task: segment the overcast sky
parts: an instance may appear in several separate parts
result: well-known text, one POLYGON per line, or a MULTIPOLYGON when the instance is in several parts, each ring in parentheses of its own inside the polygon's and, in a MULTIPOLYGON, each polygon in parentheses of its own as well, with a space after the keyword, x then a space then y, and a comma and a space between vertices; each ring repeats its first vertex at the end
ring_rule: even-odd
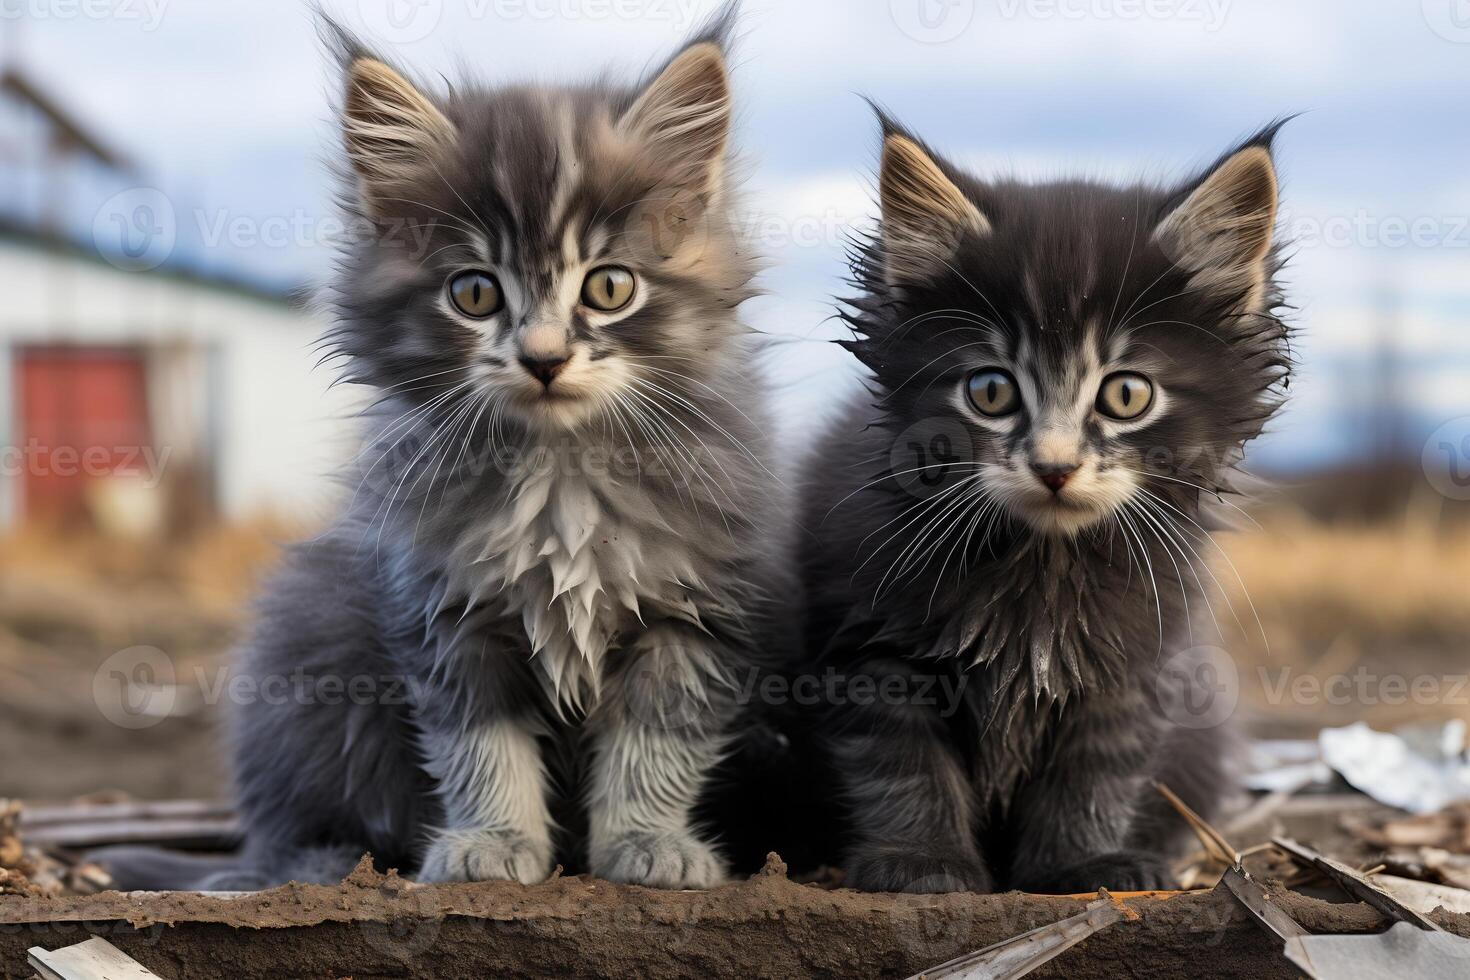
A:
MULTIPOLYGON (((1182 176, 1275 116, 1304 111, 1279 138, 1286 228, 1298 241, 1289 276, 1304 338, 1294 406, 1260 454, 1272 464, 1339 454, 1359 440, 1385 337, 1406 369, 1424 432, 1470 409, 1470 0, 778 0, 750 0, 745 6, 736 70, 741 145, 748 160, 750 198, 773 264, 748 318, 766 332, 803 339, 781 347, 783 394, 793 416, 830 405, 850 371, 845 354, 818 342, 838 334, 827 318, 843 274, 843 231, 872 213, 870 187, 877 146, 875 124, 859 93, 878 98, 931 143, 980 172, 1039 178, 1079 172, 1109 178, 1182 176)), ((329 262, 328 181, 319 160, 333 141, 326 96, 330 83, 305 4, 279 0, 0 0, 1 59, 18 61, 88 123, 139 163, 139 182, 163 190, 176 210, 180 260, 283 284, 319 275, 329 262)), ((324 0, 326 7, 395 57, 429 75, 467 64, 490 79, 576 79, 612 66, 633 75, 667 52, 713 5, 703 0, 324 0)))

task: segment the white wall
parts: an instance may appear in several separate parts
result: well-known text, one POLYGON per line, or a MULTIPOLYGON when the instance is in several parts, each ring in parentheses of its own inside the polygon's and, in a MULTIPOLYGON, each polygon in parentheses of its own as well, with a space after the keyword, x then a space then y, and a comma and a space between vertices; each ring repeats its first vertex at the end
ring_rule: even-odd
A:
MULTIPOLYGON (((304 519, 326 516, 340 493, 327 477, 353 450, 352 404, 358 397, 344 386, 329 392, 330 369, 312 369, 318 358, 313 346, 324 324, 304 311, 275 300, 153 273, 124 271, 85 256, 48 252, 24 243, 0 240, 0 399, 0 442, 13 447, 20 437, 12 409, 16 396, 11 370, 5 369, 16 344, 58 343, 174 345, 184 342, 213 351, 217 370, 209 375, 203 401, 219 413, 217 419, 170 419, 166 422, 211 426, 220 443, 217 467, 221 504, 229 517, 242 517, 270 508, 304 519)), ((8 470, 0 477, 0 519, 13 516, 21 478, 8 470)))

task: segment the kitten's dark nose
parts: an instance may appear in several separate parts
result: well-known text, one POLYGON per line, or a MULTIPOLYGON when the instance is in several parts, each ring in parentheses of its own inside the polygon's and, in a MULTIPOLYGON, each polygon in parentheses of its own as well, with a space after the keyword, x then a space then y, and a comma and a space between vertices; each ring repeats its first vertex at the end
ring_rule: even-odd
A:
POLYGON ((527 356, 520 356, 519 361, 525 369, 549 388, 555 378, 561 371, 567 362, 567 357, 555 357, 535 358, 527 356))
POLYGON ((1071 464, 1048 463, 1044 464, 1032 463, 1031 468, 1041 482, 1055 494, 1060 492, 1077 469, 1077 465, 1071 464))

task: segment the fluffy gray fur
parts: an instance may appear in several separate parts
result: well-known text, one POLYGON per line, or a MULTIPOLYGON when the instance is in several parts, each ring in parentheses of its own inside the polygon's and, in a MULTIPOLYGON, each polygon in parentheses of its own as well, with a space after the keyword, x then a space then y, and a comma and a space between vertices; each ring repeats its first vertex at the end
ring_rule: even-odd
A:
POLYGON ((810 599, 806 638, 817 663, 873 690, 962 689, 956 704, 844 696, 829 714, 829 744, 852 823, 846 858, 850 883, 864 889, 930 891, 1008 887, 1067 892, 1164 886, 1170 878, 1164 858, 1182 830, 1150 785, 1162 780, 1208 815, 1228 789, 1229 727, 1205 712, 1212 675, 1200 649, 1212 641, 1210 571, 1204 502, 1222 493, 1244 447, 1276 409, 1286 379, 1287 352, 1272 232, 1277 203, 1270 128, 1240 146, 1198 177, 1177 187, 982 182, 950 164, 885 118, 881 232, 857 248, 850 348, 871 372, 869 391, 843 408, 810 468, 803 567, 810 599), (1106 379, 1121 370, 1144 374, 1155 387, 1149 410, 1126 422, 1107 417, 1098 403, 1106 379), (996 367, 1013 379, 1017 402, 996 418, 979 411, 967 385, 996 367))
POLYGON ((305 676, 314 687, 306 696, 249 699, 234 714, 236 772, 251 883, 339 878, 363 850, 425 879, 544 879, 557 860, 613 880, 671 887, 709 887, 723 877, 722 858, 691 824, 692 807, 727 740, 738 670, 755 652, 772 653, 782 635, 775 597, 786 595, 779 488, 767 464, 765 389, 754 364, 754 343, 735 310, 751 291, 752 259, 730 231, 725 15, 639 86, 487 86, 471 81, 436 94, 332 28, 345 79, 346 208, 365 230, 345 252, 328 297, 338 324, 327 341, 347 380, 373 389, 364 450, 347 478, 353 497, 327 534, 293 549, 268 589, 237 669, 258 681, 305 676), (504 294, 504 309, 484 319, 463 315, 446 284, 465 269, 492 272, 504 294), (611 264, 637 277, 633 300, 613 314, 590 308, 579 290, 588 271, 611 264), (550 382, 536 372, 564 359, 550 382))

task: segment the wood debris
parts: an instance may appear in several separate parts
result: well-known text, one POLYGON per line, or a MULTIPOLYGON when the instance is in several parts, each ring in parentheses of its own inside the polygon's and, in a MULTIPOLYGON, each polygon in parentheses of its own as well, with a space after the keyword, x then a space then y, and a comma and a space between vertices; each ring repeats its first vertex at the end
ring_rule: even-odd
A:
POLYGON ((1344 821, 1347 828, 1356 836, 1370 845, 1388 850, 1405 847, 1432 847, 1454 853, 1470 855, 1470 800, 1449 805, 1436 813, 1400 817, 1372 823, 1360 821, 1344 821))
POLYGON ((1384 915, 1427 931, 1437 931, 1441 928, 1420 912, 1411 908, 1374 885, 1362 874, 1331 858, 1288 838, 1276 838, 1272 842, 1301 865, 1314 868, 1331 879, 1350 896, 1374 908, 1384 915))
POLYGON ((31 845, 85 849, 116 844, 154 844, 159 846, 183 848, 228 849, 239 840, 238 822, 228 804, 202 800, 175 800, 151 802, 126 800, 104 803, 82 802, 58 806, 30 807, 21 815, 20 828, 31 845))
POLYGON ((81 860, 78 855, 42 848, 27 834, 22 838, 26 823, 24 808, 16 801, 0 800, 0 894, 33 895, 92 894, 111 887, 111 878, 98 866, 81 860))
POLYGON ((94 937, 84 942, 56 950, 33 947, 28 952, 28 961, 43 980, 162 980, 158 976, 100 937, 94 937))

